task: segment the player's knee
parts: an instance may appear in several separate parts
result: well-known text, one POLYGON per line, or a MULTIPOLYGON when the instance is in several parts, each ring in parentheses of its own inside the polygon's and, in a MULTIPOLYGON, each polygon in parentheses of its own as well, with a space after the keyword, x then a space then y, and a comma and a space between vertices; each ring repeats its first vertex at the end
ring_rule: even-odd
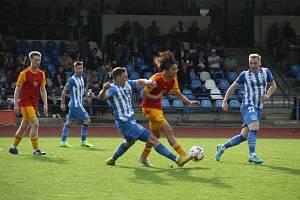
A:
POLYGON ((135 141, 129 141, 125 140, 124 143, 124 145, 128 148, 135 144, 135 141))
POLYGON ((260 127, 259 123, 257 122, 253 122, 255 123, 252 123, 248 125, 249 129, 250 130, 254 130, 258 131, 260 127))
POLYGON ((89 117, 88 119, 84 120, 84 124, 88 125, 92 122, 91 121, 89 117))
POLYGON ((151 133, 147 141, 148 142, 154 146, 158 145, 159 144, 159 140, 153 135, 151 133))

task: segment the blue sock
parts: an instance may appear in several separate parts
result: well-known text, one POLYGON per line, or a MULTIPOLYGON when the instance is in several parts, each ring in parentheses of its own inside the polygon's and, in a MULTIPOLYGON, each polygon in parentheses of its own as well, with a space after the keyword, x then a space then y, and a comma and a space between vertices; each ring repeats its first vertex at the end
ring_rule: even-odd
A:
POLYGON ((256 142, 256 138, 257 130, 250 130, 248 134, 248 143, 250 155, 255 154, 256 142))
POLYGON ((231 138, 228 142, 223 145, 224 148, 226 149, 237 145, 246 140, 247 139, 243 137, 243 136, 239 134, 231 138))
POLYGON ((70 126, 69 126, 65 124, 64 124, 62 132, 62 136, 61 141, 63 144, 67 142, 66 141, 70 131, 70 126))
POLYGON ((114 160, 116 160, 128 150, 128 149, 125 145, 124 143, 121 143, 118 148, 114 154, 112 158, 114 160))
POLYGON ((154 149, 160 154, 172 160, 172 161, 176 161, 177 156, 174 154, 162 144, 160 142, 154 149))
POLYGON ((86 141, 87 133, 88 125, 84 124, 83 124, 81 128, 81 141, 84 142, 86 141))

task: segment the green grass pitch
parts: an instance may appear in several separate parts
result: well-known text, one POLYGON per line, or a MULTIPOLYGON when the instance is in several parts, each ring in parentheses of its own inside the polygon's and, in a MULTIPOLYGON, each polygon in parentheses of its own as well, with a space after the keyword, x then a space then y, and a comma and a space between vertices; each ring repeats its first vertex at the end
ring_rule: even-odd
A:
MULTIPOLYGON (((46 151, 47 155, 43 157, 30 155, 32 151, 29 138, 23 138, 18 150, 23 154, 16 156, 8 153, 8 148, 13 138, 0 138, 0 200, 17 199, 34 199, 38 200, 57 199, 98 199, 113 199, 132 200, 153 199, 157 200, 180 199, 190 200, 199 199, 207 199, 211 200, 222 199, 257 199, 261 200, 266 199, 300 199, 300 139, 257 139, 257 153, 265 162, 261 165, 248 164, 248 148, 246 142, 225 152, 220 162, 215 161, 214 156, 216 144, 224 142, 228 139, 194 138, 179 138, 178 140, 185 148, 189 148, 193 145, 199 145, 205 149, 205 159, 200 162, 189 162, 183 168, 179 168, 170 161, 152 151, 150 158, 156 168, 145 168, 136 161, 143 147, 143 142, 138 142, 118 160, 117 166, 106 166, 104 161, 111 156, 121 140, 120 138, 89 138, 89 142, 97 146, 92 149, 82 149, 79 145, 79 138, 70 138, 69 143, 73 145, 72 149, 58 148, 60 138, 40 138, 40 146, 42 150, 46 151)), ((169 147, 166 140, 162 138, 162 143, 169 147)))

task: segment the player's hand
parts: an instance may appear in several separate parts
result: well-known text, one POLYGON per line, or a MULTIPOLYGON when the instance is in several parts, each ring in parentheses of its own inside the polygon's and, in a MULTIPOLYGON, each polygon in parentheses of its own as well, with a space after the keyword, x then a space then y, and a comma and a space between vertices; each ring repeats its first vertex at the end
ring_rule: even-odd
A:
POLYGON ((269 99, 271 97, 269 95, 265 94, 264 93, 261 97, 261 100, 265 101, 269 99))
POLYGON ((228 111, 228 105, 227 101, 225 102, 224 100, 222 103, 222 110, 224 111, 228 111))
POLYGON ((196 101, 192 100, 190 104, 191 105, 200 105, 200 101, 196 101))
POLYGON ((109 82, 107 82, 103 84, 103 89, 106 90, 110 88, 111 87, 111 83, 109 82))
POLYGON ((162 92, 157 95, 155 95, 155 99, 158 100, 156 99, 161 99, 163 96, 163 92, 162 92))
POLYGON ((17 115, 19 112, 19 108, 18 104, 15 104, 14 106, 14 110, 17 115))
POLYGON ((62 111, 66 111, 66 107, 64 103, 62 103, 60 107, 60 108, 62 111))
POLYGON ((43 108, 44 113, 47 114, 48 112, 48 106, 46 105, 44 105, 43 108))

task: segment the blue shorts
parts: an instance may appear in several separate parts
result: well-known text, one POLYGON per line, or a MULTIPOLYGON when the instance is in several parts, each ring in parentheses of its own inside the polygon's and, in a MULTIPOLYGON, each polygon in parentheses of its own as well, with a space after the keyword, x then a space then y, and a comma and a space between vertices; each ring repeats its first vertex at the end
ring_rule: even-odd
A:
POLYGON ((78 119, 83 120, 85 120, 89 118, 89 115, 86 110, 82 107, 69 107, 68 120, 72 122, 73 122, 78 119))
POLYGON ((116 123, 116 126, 119 131, 127 141, 134 141, 138 140, 146 142, 150 135, 151 134, 150 131, 139 124, 137 124, 135 120, 129 120, 126 122, 122 122, 116 123))
POLYGON ((258 108, 258 107, 251 105, 242 105, 240 109, 241 114, 243 118, 243 124, 242 126, 243 128, 254 122, 259 122, 261 118, 261 109, 258 108))

